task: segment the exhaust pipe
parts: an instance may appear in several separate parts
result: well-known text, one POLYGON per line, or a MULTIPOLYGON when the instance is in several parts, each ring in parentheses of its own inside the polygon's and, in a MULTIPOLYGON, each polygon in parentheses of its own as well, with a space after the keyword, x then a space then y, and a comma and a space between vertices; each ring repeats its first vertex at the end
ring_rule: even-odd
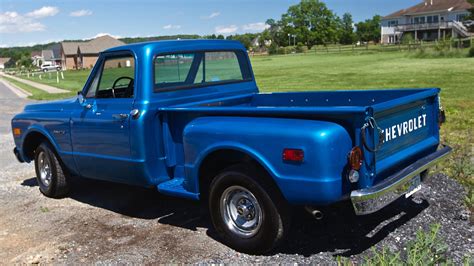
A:
POLYGON ((306 205, 305 210, 313 216, 316 220, 320 220, 323 219, 324 215, 323 214, 320 210, 315 209, 312 207, 307 206, 306 205))

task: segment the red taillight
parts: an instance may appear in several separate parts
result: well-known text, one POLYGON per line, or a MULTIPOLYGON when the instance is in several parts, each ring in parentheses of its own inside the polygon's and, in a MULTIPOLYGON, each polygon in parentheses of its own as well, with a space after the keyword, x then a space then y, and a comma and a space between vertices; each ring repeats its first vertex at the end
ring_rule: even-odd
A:
POLYGON ((300 149, 285 149, 283 150, 283 154, 282 156, 284 161, 299 162, 303 162, 304 158, 304 151, 300 149))
POLYGON ((352 169, 355 170, 360 170, 363 160, 363 157, 361 149, 357 146, 351 150, 349 157, 349 163, 352 169))

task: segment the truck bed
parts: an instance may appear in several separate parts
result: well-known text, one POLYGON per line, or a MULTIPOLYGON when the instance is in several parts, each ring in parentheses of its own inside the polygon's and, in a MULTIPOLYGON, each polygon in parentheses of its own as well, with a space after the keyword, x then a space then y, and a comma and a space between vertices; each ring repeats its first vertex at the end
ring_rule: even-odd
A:
POLYGON ((214 99, 198 102, 179 104, 167 107, 159 108, 163 111, 182 112, 208 112, 224 114, 234 113, 271 114, 298 114, 302 113, 307 114, 331 114, 354 113, 365 112, 367 108, 371 108, 375 111, 380 111, 392 108, 397 105, 422 99, 436 94, 440 89, 431 88, 429 89, 400 89, 396 90, 332 91, 306 92, 266 93, 250 94, 242 96, 214 99))
MULTIPOLYGON (((438 145, 439 131, 436 125, 433 121, 437 121, 436 113, 438 106, 437 96, 440 89, 432 88, 426 89, 411 89, 360 91, 334 91, 312 92, 268 93, 250 94, 189 103, 185 103, 159 108, 160 113, 166 114, 176 133, 184 129, 187 123, 196 118, 206 116, 275 117, 321 120, 337 123, 345 128, 353 140, 353 145, 363 147, 366 166, 364 170, 366 176, 360 182, 362 187, 369 187, 388 176, 396 169, 406 164, 415 158, 434 151, 438 145), (401 130, 404 123, 417 118, 424 115, 427 120, 426 126, 404 135, 388 139, 377 152, 371 152, 367 147, 375 148, 380 141, 377 126, 386 137, 386 129, 392 134, 393 126, 397 131, 397 124, 401 130), (361 134, 362 128, 369 118, 374 118, 376 122, 376 127, 366 129, 366 141, 362 140, 361 134)), ((182 137, 176 136, 177 141, 182 137)))

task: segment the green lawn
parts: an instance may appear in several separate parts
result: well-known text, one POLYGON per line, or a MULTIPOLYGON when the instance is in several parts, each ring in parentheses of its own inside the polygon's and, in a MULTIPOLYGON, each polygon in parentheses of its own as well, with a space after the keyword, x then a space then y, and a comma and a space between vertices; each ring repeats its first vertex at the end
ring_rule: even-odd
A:
MULTIPOLYGON (((455 154, 450 158, 448 163, 449 167, 442 169, 449 174, 472 186, 474 178, 472 161, 474 139, 471 132, 474 127, 474 58, 455 58, 421 59, 399 52, 385 52, 387 53, 357 54, 301 54, 278 56, 260 56, 252 58, 252 62, 257 82, 261 90, 266 92, 275 91, 332 90, 361 89, 411 88, 432 87, 442 87, 442 102, 447 112, 448 122, 443 126, 442 133, 443 141, 455 147, 455 154)), ((56 84, 55 72, 51 74, 53 79, 49 79, 49 74, 43 75, 43 79, 39 80, 37 75, 30 79, 69 90, 76 91, 81 89, 88 75, 90 70, 64 72, 65 79, 56 84)))
POLYGON ((64 79, 61 79, 61 76, 59 77, 61 82, 57 83, 56 75, 55 71, 44 73, 37 73, 33 76, 30 74, 28 78, 25 73, 18 77, 32 80, 33 81, 42 83, 56 87, 76 92, 82 89, 91 71, 92 70, 73 70, 69 71, 63 71, 64 79), (41 80, 39 77, 41 74, 41 80))

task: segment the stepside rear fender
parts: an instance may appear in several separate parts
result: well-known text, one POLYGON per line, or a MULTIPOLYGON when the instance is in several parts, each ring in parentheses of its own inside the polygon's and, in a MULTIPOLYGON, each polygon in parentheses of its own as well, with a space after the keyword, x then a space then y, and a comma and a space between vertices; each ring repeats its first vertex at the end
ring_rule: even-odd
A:
POLYGON ((247 154, 263 166, 275 181, 284 196, 292 204, 328 204, 339 200, 350 192, 350 187, 343 177, 347 163, 347 156, 352 146, 352 141, 347 131, 341 126, 335 123, 320 121, 296 119, 237 117, 201 117, 192 121, 185 127, 183 140, 185 156, 186 188, 189 192, 199 193, 199 171, 201 164, 208 155, 215 151, 223 149, 230 149, 240 151, 247 154), (303 149, 304 153, 304 161, 300 163, 290 163, 283 161, 282 153, 285 148, 303 149))

